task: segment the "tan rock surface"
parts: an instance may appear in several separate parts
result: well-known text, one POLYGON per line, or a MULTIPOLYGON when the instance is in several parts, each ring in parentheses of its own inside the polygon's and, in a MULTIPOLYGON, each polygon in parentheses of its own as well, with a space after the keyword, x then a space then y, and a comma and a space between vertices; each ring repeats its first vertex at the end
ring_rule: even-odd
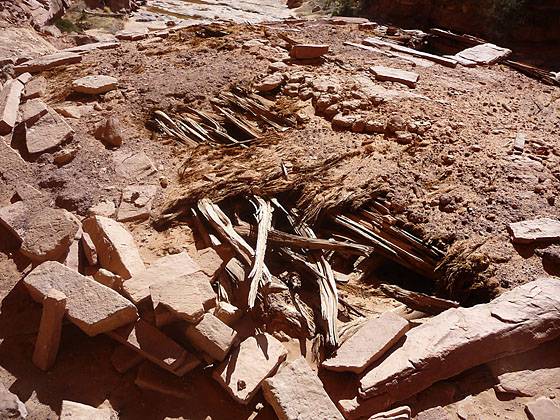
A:
POLYGON ((263 391, 265 398, 272 406, 276 414, 280 420, 335 420, 344 418, 326 392, 321 381, 317 375, 309 366, 305 359, 301 357, 280 368, 277 374, 263 381, 263 391))
POLYGON ((237 339, 237 332, 210 313, 205 313, 202 319, 196 324, 188 326, 185 332, 185 336, 194 347, 208 355, 214 360, 223 361, 230 349, 237 339))
POLYGON ((519 222, 509 224, 508 227, 514 243, 524 244, 533 242, 559 240, 560 238, 560 220, 548 218, 537 218, 539 219, 526 220, 519 222))
POLYGON ((526 404, 525 410, 529 419, 530 420, 547 420, 560 419, 560 406, 550 399, 546 397, 541 397, 536 400, 530 402, 526 404))
POLYGON ((71 139, 74 135, 74 131, 62 117, 52 109, 48 108, 48 112, 27 128, 26 135, 26 141, 27 149, 30 154, 34 154, 44 152, 58 146, 63 143, 71 139))
POLYGON ((286 359, 287 351, 280 341, 268 334, 264 333, 253 337, 249 337, 242 342, 239 346, 231 351, 227 359, 217 367, 213 374, 214 379, 218 381, 232 396, 237 401, 243 404, 247 404, 258 390, 263 380, 274 373, 278 366, 286 359))
POLYGON ((318 58, 325 54, 330 50, 328 45, 302 44, 294 45, 290 51, 290 57, 297 59, 311 59, 318 58))
POLYGON ((116 78, 110 76, 102 75, 92 75, 83 77, 72 82, 72 88, 75 92, 87 94, 102 94, 108 92, 117 88, 118 82, 116 78))
POLYGON ((407 86, 412 88, 416 87, 416 83, 418 82, 419 74, 407 71, 383 66, 374 66, 370 68, 372 72, 375 76, 377 80, 384 81, 389 81, 403 84, 407 86))
POLYGON ((129 279, 134 275, 145 270, 144 264, 132 236, 124 226, 115 220, 100 216, 91 216, 83 221, 83 226, 84 232, 88 233, 95 246, 97 252, 99 263, 102 267, 120 276, 124 279, 129 279))
POLYGON ((19 105, 24 86, 19 80, 13 80, 8 81, 0 90, 0 135, 9 134, 14 128, 17 118, 19 105))
POLYGON ((55 67, 79 63, 82 59, 81 55, 70 52, 57 52, 52 54, 39 57, 25 62, 14 67, 17 74, 20 74, 25 72, 36 73, 44 71, 55 67))
POLYGON ((64 400, 61 409, 60 420, 112 420, 112 411, 108 408, 97 408, 84 404, 76 402, 64 400))
POLYGON ((117 213, 117 221, 126 221, 145 220, 149 218, 153 201, 158 190, 158 187, 153 185, 137 185, 126 187, 123 191, 121 201, 117 213))
POLYGON ((66 310, 66 296, 58 290, 52 289, 47 294, 43 300, 43 307, 38 336, 35 343, 34 353, 32 358, 34 365, 43 370, 47 370, 51 368, 55 362, 59 347, 63 320, 66 310))
POLYGON ((39 99, 35 99, 26 101, 21 107, 21 121, 27 124, 27 125, 31 125, 48 112, 48 109, 45 103, 39 99))
POLYGON ((60 291, 67 296, 66 308, 68 319, 90 336, 110 331, 134 321, 138 315, 135 307, 127 300, 114 291, 81 274, 74 271, 55 261, 48 261, 36 267, 30 274, 25 277, 24 282, 33 299, 38 302, 42 302, 45 296, 53 289, 60 291))

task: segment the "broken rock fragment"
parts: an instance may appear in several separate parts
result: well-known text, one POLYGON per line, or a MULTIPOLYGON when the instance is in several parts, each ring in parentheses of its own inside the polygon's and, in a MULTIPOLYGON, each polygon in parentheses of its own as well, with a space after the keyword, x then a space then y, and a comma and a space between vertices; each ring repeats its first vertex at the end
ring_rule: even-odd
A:
POLYGON ((560 419, 560 407, 555 402, 550 399, 546 397, 541 397, 536 400, 527 403, 525 407, 525 411, 529 419, 530 420, 545 420, 560 419))
POLYGON ((280 73, 276 73, 268 76, 263 79, 255 85, 255 89, 261 93, 265 93, 273 91, 284 83, 284 76, 280 73))
POLYGON ((113 418, 111 409, 107 407, 103 408, 97 408, 84 404, 72 401, 63 400, 60 417, 61 420, 112 420, 113 418))
POLYGON ((109 336, 124 345, 137 352, 147 359, 178 376, 182 376, 197 366, 200 362, 198 359, 160 331, 142 319, 138 319, 137 321, 108 333, 109 336))
POLYGON ((157 186, 151 185, 136 185, 134 186, 130 186, 124 189, 122 195, 121 202, 118 209, 117 216, 117 221, 138 221, 148 219, 151 211, 153 201, 157 191, 157 186))
POLYGON ((83 229, 91 238, 97 252, 99 263, 102 267, 120 276, 124 279, 129 279, 134 275, 143 271, 145 267, 135 243, 133 237, 123 225, 116 221, 102 216, 91 216, 83 221, 83 229))
POLYGON ((43 300, 43 310, 33 356, 33 363, 39 368, 43 370, 47 370, 51 368, 55 362, 59 346, 63 320, 66 309, 66 296, 58 290, 52 289, 47 294, 43 300))
POLYGON ((17 395, 9 391, 4 385, 0 385, 0 419, 7 419, 22 420, 27 418, 28 414, 27 409, 24 403, 19 399, 17 395))
POLYGON ((109 146, 118 146, 122 145, 123 141, 123 136, 120 123, 117 117, 112 116, 112 117, 107 118, 105 122, 100 123, 96 128, 94 134, 95 138, 101 141, 105 144, 109 146))
POLYGON ((505 58, 510 55, 512 51, 508 49, 500 47, 490 43, 485 43, 464 50, 456 54, 460 58, 468 60, 473 61, 479 64, 493 64, 505 58))
POLYGON ((470 368, 511 354, 520 353, 536 347, 542 343, 560 336, 560 282, 553 278, 543 277, 506 292, 488 304, 482 304, 469 308, 449 309, 408 332, 404 343, 360 380, 360 397, 356 403, 341 401, 348 418, 354 418, 385 409, 393 403, 407 398, 425 389, 437 381, 454 376, 470 368))
POLYGON ((560 221, 555 219, 547 218, 539 218, 509 224, 508 227, 514 243, 525 244, 534 242, 551 241, 560 240, 560 221))
POLYGON ((0 135, 5 135, 10 133, 13 129, 17 120, 19 103, 20 103, 21 96, 24 86, 19 80, 15 79, 7 81, 0 91, 0 135))
POLYGON ((378 413, 372 416, 367 420, 410 420, 411 416, 411 411, 410 407, 406 406, 401 406, 403 407, 398 407, 394 409, 378 413))
POLYGON ((409 323, 403 318, 391 312, 386 312, 379 317, 370 320, 363 325, 354 335, 344 342, 337 351, 335 356, 324 361, 322 366, 329 370, 338 371, 349 371, 360 374, 369 366, 385 354, 409 329, 409 323))
POLYGON ((94 95, 97 94, 102 94, 116 89, 118 84, 118 79, 110 76, 102 75, 93 75, 89 76, 86 76, 79 79, 73 81, 72 88, 75 92, 94 95))
POLYGON ((197 324, 188 326, 184 334, 191 344, 199 350, 210 356, 213 360, 223 361, 237 337, 237 332, 221 321, 216 317, 210 313, 206 313, 202 319, 197 324))
POLYGON ((280 368, 279 372, 274 376, 263 381, 263 391, 265 398, 271 405, 280 420, 327 420, 344 419, 324 389, 322 383, 315 372, 313 372, 304 358, 300 357, 280 368))
POLYGON ((377 80, 384 81, 389 81, 403 84, 409 87, 414 88, 419 79, 419 75, 415 73, 398 69, 381 66, 374 66, 370 68, 372 72, 375 76, 377 80))
POLYGON ((20 252, 30 259, 36 262, 42 262, 48 260, 57 260, 65 254, 79 229, 79 226, 68 211, 61 209, 55 209, 43 206, 41 201, 28 200, 30 201, 20 201, 0 209, 0 223, 12 233, 21 243, 20 252))
POLYGON ((35 302, 41 302, 54 289, 63 293, 67 296, 66 307, 68 319, 89 335, 92 336, 112 330, 135 321, 138 315, 135 306, 116 292, 81 274, 55 261, 48 261, 36 267, 23 281, 35 302))
POLYGON ((81 55, 70 52, 58 52, 53 54, 41 56, 37 58, 27 61, 14 67, 17 74, 20 74, 25 72, 36 73, 44 71, 58 66, 79 63, 82 59, 81 55))
POLYGON ((48 108, 47 112, 32 125, 26 129, 26 143, 29 154, 34 154, 47 151, 69 140, 73 137, 74 131, 62 117, 52 109, 48 108))
POLYGON ((325 54, 329 51, 329 45, 304 44, 297 44, 292 47, 290 51, 290 57, 296 59, 315 59, 320 57, 325 54))
POLYGON ((39 99, 33 99, 35 100, 30 100, 24 103, 21 108, 21 121, 27 125, 30 126, 36 122, 40 118, 48 112, 46 104, 39 99))
POLYGON ((236 349, 231 351, 227 359, 217 367, 213 374, 214 379, 228 391, 235 400, 243 404, 247 404, 258 390, 263 380, 274 373, 279 365, 286 359, 287 351, 281 343, 275 338, 266 333, 246 338, 236 349))
POLYGON ((24 92, 22 96, 22 100, 27 100, 40 97, 44 95, 46 91, 47 85, 47 80, 42 76, 37 76, 32 79, 27 83, 26 83, 24 92))

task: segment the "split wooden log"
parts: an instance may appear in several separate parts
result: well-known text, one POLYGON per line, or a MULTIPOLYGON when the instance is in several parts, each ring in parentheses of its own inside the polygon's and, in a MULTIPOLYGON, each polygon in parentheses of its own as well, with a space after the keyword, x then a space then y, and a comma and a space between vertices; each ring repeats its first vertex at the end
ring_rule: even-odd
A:
POLYGON ((416 310, 429 314, 436 315, 448 309, 459 307, 459 303, 452 301, 431 296, 425 294, 406 290, 394 285, 388 285, 384 284, 380 286, 380 291, 406 305, 410 308, 416 310))

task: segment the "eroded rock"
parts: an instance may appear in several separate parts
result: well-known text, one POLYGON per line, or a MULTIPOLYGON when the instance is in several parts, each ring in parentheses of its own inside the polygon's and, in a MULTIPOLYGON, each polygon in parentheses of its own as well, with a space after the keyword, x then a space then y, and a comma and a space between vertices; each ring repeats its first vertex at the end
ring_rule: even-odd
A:
POLYGON ((223 361, 237 337, 237 332, 210 313, 206 313, 201 320, 197 324, 188 326, 184 334, 191 344, 199 350, 210 356, 213 360, 223 361))
POLYGON ((102 75, 91 75, 83 77, 72 82, 72 88, 75 92, 94 95, 101 94, 117 89, 118 83, 118 79, 110 76, 102 75))
POLYGON ((41 117, 34 124, 27 128, 26 135, 26 143, 29 154, 41 153, 50 150, 71 139, 74 135, 74 131, 62 117, 52 109, 48 107, 48 111, 41 117))
POLYGON ((547 218, 540 218, 508 224, 508 227, 514 243, 525 244, 533 242, 551 241, 560 240, 560 221, 555 219, 547 218))
POLYGON ((24 87, 23 83, 16 79, 11 79, 0 89, 0 135, 5 135, 10 133, 13 129, 17 120, 19 104, 24 87))

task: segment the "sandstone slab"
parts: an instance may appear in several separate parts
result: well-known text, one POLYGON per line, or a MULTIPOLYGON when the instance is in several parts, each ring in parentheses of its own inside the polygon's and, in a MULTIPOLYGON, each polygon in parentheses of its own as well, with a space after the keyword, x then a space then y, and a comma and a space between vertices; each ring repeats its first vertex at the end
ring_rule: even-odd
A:
POLYGON ((91 95, 101 94, 117 89, 118 83, 118 79, 110 76, 102 75, 91 75, 83 77, 72 82, 72 89, 76 92, 86 94, 93 94, 91 95))
POLYGON ((200 271, 194 273, 160 281, 153 284, 149 288, 152 301, 156 316, 156 323, 158 326, 167 324, 175 319, 181 319, 192 323, 197 322, 202 318, 205 310, 215 306, 216 296, 211 286, 208 276, 200 271))
POLYGON ((216 368, 213 374, 214 379, 223 386, 234 399, 243 404, 247 404, 262 385, 262 381, 274 373, 279 365, 286 359, 287 351, 279 340, 266 333, 246 338, 236 349, 231 352, 226 360, 216 368))
POLYGON ((27 100, 37 98, 42 96, 45 94, 47 86, 47 80, 42 76, 36 76, 26 83, 24 92, 22 96, 22 100, 27 100))
POLYGON ((18 109, 24 87, 23 83, 16 79, 7 81, 0 91, 0 135, 5 135, 10 133, 14 129, 18 114, 18 109))
POLYGON ((159 330, 140 318, 135 322, 108 333, 110 337, 133 350, 152 362, 178 376, 182 376, 197 366, 201 361, 159 330))
POLYGON ((508 291, 488 304, 482 304, 469 308, 450 309, 432 318, 407 333, 405 342, 377 366, 363 376, 360 382, 360 398, 356 403, 341 401, 347 418, 354 418, 384 409, 395 402, 405 399, 425 389, 437 381, 454 376, 472 367, 506 356, 527 351, 560 336, 560 282, 553 278, 543 277, 508 291))
POLYGON ((26 143, 28 152, 31 154, 41 153, 50 150, 71 139, 74 135, 74 131, 62 117, 52 109, 48 107, 48 112, 41 117, 32 125, 27 127, 26 134, 26 143))
POLYGON ((61 420, 112 420, 112 410, 109 408, 97 408, 81 403, 71 401, 63 400, 60 417, 61 420))
POLYGON ((74 271, 55 261, 48 261, 36 267, 24 280, 25 284, 33 299, 38 302, 42 302, 52 288, 63 293, 67 296, 66 307, 68 319, 90 336, 110 331, 134 321, 138 316, 135 306, 116 292, 79 273, 74 271))
POLYGON ((153 201, 158 190, 158 187, 154 185, 134 185, 125 188, 122 193, 121 201, 117 213, 117 221, 137 221, 149 219, 153 201))
POLYGON ((112 289, 120 292, 122 289, 123 280, 120 276, 100 267, 93 275, 94 279, 98 282, 112 289))
POLYGON ((284 77, 281 73, 276 73, 265 77, 265 78, 255 84, 255 89, 260 92, 267 93, 273 91, 279 87, 284 83, 284 77))
POLYGON ((57 52, 57 53, 41 56, 31 60, 25 61, 25 62, 14 67, 17 74, 20 74, 25 72, 36 73, 51 69, 58 66, 74 64, 78 63, 82 60, 82 56, 79 54, 71 52, 57 52))
POLYGON ((329 46, 320 44, 297 44, 292 47, 290 51, 290 57, 296 59, 315 59, 320 57, 329 52, 329 46))
POLYGON ((223 260, 217 252, 213 248, 210 247, 195 251, 192 255, 192 258, 202 271, 210 277, 214 279, 221 270, 224 264, 223 260))
POLYGON ((197 324, 188 326, 185 332, 185 336, 194 347, 208 355, 214 360, 223 361, 237 338, 237 332, 210 313, 206 313, 201 320, 197 324))
POLYGON ((157 171, 153 163, 144 152, 135 152, 131 153, 129 152, 120 151, 113 153, 112 157, 115 164, 115 169, 118 175, 122 176, 128 179, 133 179, 140 181, 156 173, 157 171))
POLYGON ((150 296, 150 286, 157 284, 158 282, 170 280, 194 273, 200 270, 200 268, 185 251, 178 254, 169 255, 156 260, 153 264, 137 273, 125 282, 123 286, 123 291, 134 303, 138 304, 150 296))
POLYGON ((84 232, 88 233, 96 249, 99 263, 102 267, 120 276, 124 279, 129 279, 134 275, 145 270, 144 264, 132 236, 124 226, 115 220, 101 216, 91 216, 83 221, 83 226, 84 232))
POLYGON ((343 420, 344 418, 326 392, 322 383, 315 372, 311 369, 305 359, 301 357, 280 368, 279 372, 274 376, 263 381, 263 391, 265 398, 271 405, 280 420, 333 420, 338 419, 343 420))
POLYGON ((122 145, 123 141, 123 136, 122 132, 121 125, 117 117, 113 116, 108 118, 97 126, 94 132, 94 136, 105 144, 109 146, 118 146, 122 145))
POLYGON ((343 343, 337 351, 335 356, 324 361, 322 365, 325 369, 336 371, 348 371, 360 374, 369 366, 384 355, 409 329, 409 323, 403 318, 391 312, 386 312, 379 317, 370 320, 363 325, 356 333, 343 343))
POLYGON ((187 384, 184 380, 164 371, 150 363, 142 363, 139 368, 134 383, 140 388, 181 399, 183 398, 190 399, 193 395, 193 388, 187 384))
POLYGON ((94 244, 89 234, 84 232, 81 239, 81 244, 84 255, 89 265, 96 266, 98 261, 96 249, 94 244))
POLYGON ((401 406, 390 410, 374 414, 367 420, 411 420, 411 411, 410 407, 406 406, 401 406))
POLYGON ((479 64, 493 64, 504 59, 512 53, 510 49, 500 47, 490 43, 485 43, 464 50, 456 54, 460 58, 473 61, 479 64))
POLYGON ((47 106, 44 102, 39 99, 34 99, 26 102, 21 106, 21 121, 27 125, 31 125, 48 112, 47 106))
POLYGON ((113 352, 111 356, 111 363, 117 372, 122 374, 135 367, 144 361, 146 361, 144 357, 136 351, 124 345, 118 345, 113 352))
POLYGON ((560 419, 560 407, 555 402, 550 399, 546 397, 541 397, 536 400, 527 403, 525 407, 525 411, 529 419, 530 420, 547 420, 560 419))
POLYGON ((37 367, 43 370, 48 370, 54 365, 59 347, 63 320, 66 310, 66 296, 61 292, 53 289, 47 293, 43 301, 43 307, 38 336, 36 341, 32 360, 37 367))
POLYGON ((121 44, 115 40, 111 41, 110 39, 106 41, 99 41, 77 46, 64 49, 63 51, 81 54, 85 53, 99 49, 101 50, 112 49, 116 48, 121 44))
POLYGON ((403 84, 407 86, 412 88, 416 87, 419 77, 417 73, 407 71, 383 66, 374 66, 370 68, 370 69, 375 76, 377 80, 384 81, 389 81, 403 84))
POLYGON ((509 224, 508 227, 514 243, 525 244, 535 242, 551 241, 560 240, 560 220, 548 218, 539 218, 509 224))
POLYGON ((437 406, 423 411, 417 414, 415 420, 453 420, 450 414, 441 406, 437 406))
POLYGON ((219 301, 214 311, 214 315, 225 324, 230 326, 235 323, 239 319, 240 319, 243 314, 241 310, 235 306, 227 302, 219 301))
POLYGON ((59 259, 66 253, 80 227, 68 211, 61 209, 55 209, 43 206, 41 202, 29 201, 20 201, 0 209, 0 223, 12 233, 21 243, 20 252, 27 257, 36 262, 59 259))

